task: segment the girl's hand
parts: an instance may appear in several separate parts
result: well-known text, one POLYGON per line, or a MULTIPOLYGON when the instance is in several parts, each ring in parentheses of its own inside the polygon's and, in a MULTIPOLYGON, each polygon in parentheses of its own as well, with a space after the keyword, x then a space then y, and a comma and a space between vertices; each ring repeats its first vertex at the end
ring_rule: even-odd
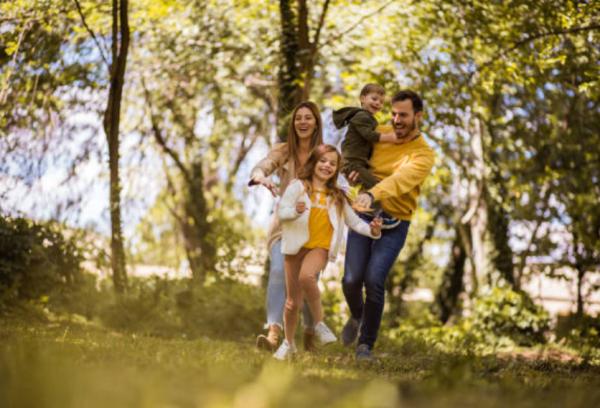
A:
POLYGON ((381 217, 376 217, 371 221, 369 225, 371 230, 372 235, 377 236, 381 235, 382 219, 381 217))
POLYGON ((277 188, 270 178, 264 177, 255 177, 255 178, 250 179, 249 186, 256 185, 258 184, 263 186, 269 190, 273 196, 274 197, 278 196, 277 195, 277 188))
POLYGON ((296 203, 296 211, 298 214, 302 214, 306 209, 306 203, 302 201, 300 201, 296 203))

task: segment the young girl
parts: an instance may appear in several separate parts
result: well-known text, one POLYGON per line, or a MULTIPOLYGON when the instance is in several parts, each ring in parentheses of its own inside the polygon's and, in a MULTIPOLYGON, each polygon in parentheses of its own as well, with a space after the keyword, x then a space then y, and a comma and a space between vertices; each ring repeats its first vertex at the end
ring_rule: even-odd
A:
POLYGON ((292 356, 297 351, 294 341, 299 309, 304 295, 315 323, 314 329, 318 341, 323 345, 336 341, 336 337, 323 321, 320 293, 317 284, 318 273, 324 269, 328 260, 334 261, 343 238, 343 222, 358 233, 377 239, 381 236, 381 219, 377 218, 368 224, 357 216, 351 208, 343 192, 336 185, 341 159, 340 154, 334 146, 322 144, 316 147, 311 153, 306 163, 295 180, 290 183, 280 201, 278 212, 282 227, 282 252, 285 256, 284 263, 287 295, 284 313, 284 325, 285 339, 274 355, 275 359, 283 360, 292 356))

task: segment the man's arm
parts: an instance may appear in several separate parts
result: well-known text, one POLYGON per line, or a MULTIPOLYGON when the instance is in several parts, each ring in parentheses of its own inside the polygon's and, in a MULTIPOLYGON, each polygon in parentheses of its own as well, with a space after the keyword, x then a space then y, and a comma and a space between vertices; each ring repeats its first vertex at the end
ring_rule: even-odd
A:
POLYGON ((375 201, 379 201, 383 199, 394 197, 399 197, 407 193, 422 183, 430 173, 434 163, 435 157, 433 151, 424 149, 422 151, 414 153, 408 162, 397 168, 393 174, 380 181, 376 186, 369 190, 375 201))

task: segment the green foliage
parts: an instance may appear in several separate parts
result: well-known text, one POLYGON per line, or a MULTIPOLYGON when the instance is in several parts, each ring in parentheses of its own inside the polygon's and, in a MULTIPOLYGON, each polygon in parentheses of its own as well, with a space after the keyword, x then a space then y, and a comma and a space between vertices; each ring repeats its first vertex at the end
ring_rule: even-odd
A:
POLYGON ((252 338, 264 322, 264 293, 262 289, 228 279, 223 279, 202 287, 196 287, 178 294, 177 299, 178 310, 185 333, 194 337, 201 335, 224 339, 233 339, 252 338))
POLYGON ((100 318, 108 326, 120 330, 141 333, 151 335, 170 336, 181 334, 179 320, 176 308, 175 295, 177 290, 181 290, 181 283, 177 281, 169 281, 155 277, 151 279, 130 279, 130 285, 126 294, 119 296, 113 295, 109 297, 100 311, 100 318))
POLYGON ((13 218, 0 216, 0 252, 2 256, 0 260, 0 304, 9 301, 36 300, 46 304, 49 300, 56 304, 60 303, 60 299, 66 300, 69 293, 79 286, 89 286, 89 279, 83 275, 80 266, 82 255, 73 238, 66 238, 58 225, 54 224, 39 224, 23 218, 13 218))
POLYGON ((575 314, 566 316, 559 317, 557 322, 556 333, 557 339, 560 339, 570 346, 580 351, 585 361, 592 362, 596 362, 600 361, 600 316, 593 317, 588 315, 578 316, 575 314))
POLYGON ((545 343, 544 335, 549 328, 549 315, 543 308, 534 304, 530 297, 523 293, 519 293, 506 288, 497 287, 492 289, 490 293, 476 298, 472 315, 473 329, 481 335, 485 340, 506 337, 521 345, 531 345, 537 343, 545 343))
POLYGON ((137 279, 133 280, 127 294, 117 297, 109 297, 100 313, 101 320, 108 326, 118 330, 163 337, 195 337, 202 336, 231 339, 249 338, 259 330, 264 318, 264 292, 258 288, 228 279, 219 280, 201 287, 193 286, 189 280, 168 280, 155 277, 150 279, 137 279))

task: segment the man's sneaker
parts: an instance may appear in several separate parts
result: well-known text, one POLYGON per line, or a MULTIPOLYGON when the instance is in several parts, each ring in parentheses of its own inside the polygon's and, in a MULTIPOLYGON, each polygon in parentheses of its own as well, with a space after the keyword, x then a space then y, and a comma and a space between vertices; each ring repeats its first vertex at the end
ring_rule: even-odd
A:
POLYGON ((348 346, 352 344, 356 341, 358 335, 360 324, 359 320, 350 317, 344 326, 341 334, 342 340, 344 346, 348 346))
POLYGON ((315 327, 315 334, 318 341, 323 345, 330 343, 335 342, 337 339, 333 332, 326 326, 324 322, 320 321, 315 327))
POLYGON ((356 350, 355 358, 357 362, 370 362, 374 361, 374 357, 372 356, 372 352, 367 344, 359 344, 356 350))
POLYGON ((290 345, 287 340, 284 340, 281 344, 277 350, 273 355, 274 358, 281 361, 289 359, 297 352, 296 346, 294 344, 290 345))

